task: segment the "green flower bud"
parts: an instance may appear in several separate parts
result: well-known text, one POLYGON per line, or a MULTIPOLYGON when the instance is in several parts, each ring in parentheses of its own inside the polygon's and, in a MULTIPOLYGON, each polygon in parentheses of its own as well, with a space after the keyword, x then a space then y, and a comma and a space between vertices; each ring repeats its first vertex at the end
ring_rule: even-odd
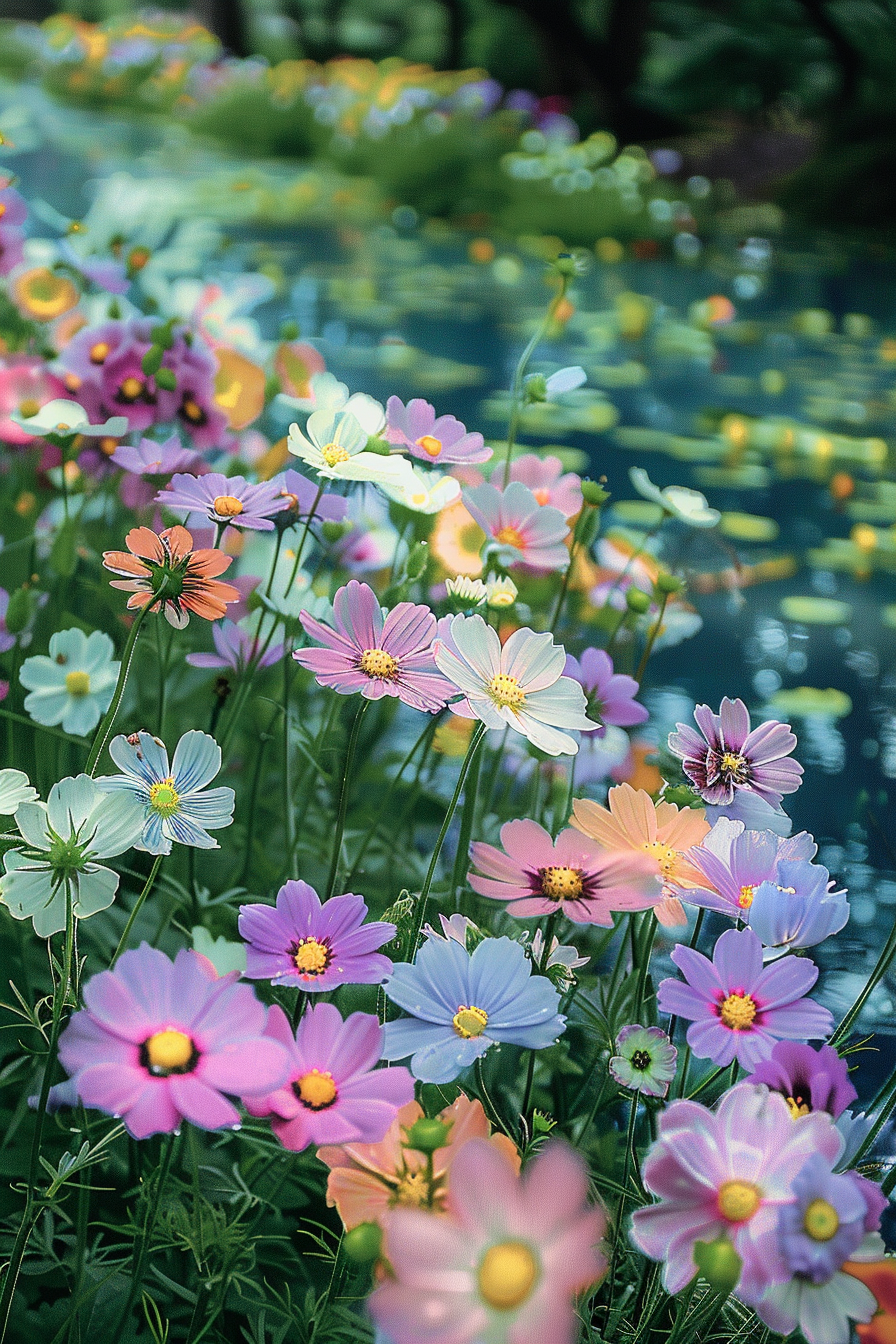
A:
POLYGON ((293 320, 287 320, 281 323, 279 334, 282 341, 293 341, 298 339, 300 335, 300 329, 298 323, 293 320))
POLYGON ((386 456, 390 455, 393 445, 379 436, 374 435, 369 437, 364 451, 386 456))
POLYGON ((594 507, 599 507, 607 501, 611 496, 610 492, 605 489, 600 484, 589 479, 584 479, 581 484, 582 494, 586 503, 594 507))
POLYGON ((408 556, 405 568, 406 578, 412 580, 419 579, 426 569, 429 552, 428 543, 419 540, 413 547, 408 556))
POLYGON ((629 611, 636 614, 644 614, 649 610, 651 603, 651 599, 650 595, 631 585, 626 592, 626 603, 629 611))
POLYGON ((727 1295, 735 1288, 740 1278, 742 1266, 741 1259, 727 1235, 723 1233, 713 1241, 709 1242, 696 1241, 692 1255, 702 1277, 719 1292, 727 1295))
POLYGON ((701 797, 692 789, 684 785, 680 785, 665 789, 662 796, 663 800, 674 804, 679 807, 699 808, 704 805, 701 797))
POLYGON ((23 585, 12 593, 9 600, 6 616, 6 629, 9 634, 16 635, 26 629, 33 616, 35 608, 35 601, 33 591, 27 586, 23 585))
POLYGON ((371 1222, 364 1222, 346 1232, 343 1241, 343 1250, 348 1259, 357 1264, 368 1264, 378 1259, 381 1253, 382 1231, 378 1224, 371 1222))
POLYGON ((527 378, 524 385, 525 398, 528 403, 544 403, 547 399, 547 381, 544 375, 538 374, 534 374, 527 378))
POLYGON ((406 1132, 405 1146, 427 1154, 433 1153, 438 1149, 444 1147, 447 1141, 451 1126, 436 1118, 430 1119, 423 1117, 415 1122, 406 1132))
POLYGON ((167 368, 160 368, 156 374, 155 379, 158 386, 169 391, 174 391, 177 387, 177 380, 175 372, 167 368))
POLYGON ((559 274, 568 278, 574 278, 578 273, 579 269, 573 256, 567 253, 560 253, 553 263, 553 267, 559 274))
POLYGON ((170 322, 158 325, 151 330, 151 336, 153 343, 163 351, 171 349, 174 343, 172 328, 172 323, 170 322))
POLYGON ((600 522, 599 510, 592 508, 585 508, 581 513, 575 525, 574 538, 577 543, 589 548, 597 538, 600 522))
POLYGON ((674 595, 682 591, 684 585, 682 581, 672 574, 666 573, 660 573, 655 581, 655 588, 658 594, 663 595, 674 595))
POLYGON ((141 362, 142 371, 148 376, 152 376, 158 373, 160 369, 164 352, 162 346, 154 343, 144 355, 141 362))

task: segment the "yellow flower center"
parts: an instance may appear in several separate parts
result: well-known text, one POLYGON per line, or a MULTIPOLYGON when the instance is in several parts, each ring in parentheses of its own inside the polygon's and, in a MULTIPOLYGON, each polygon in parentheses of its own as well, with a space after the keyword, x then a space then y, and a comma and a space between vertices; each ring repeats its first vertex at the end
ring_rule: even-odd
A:
POLYGON ((583 870, 566 866, 550 866, 539 870, 542 884, 542 892, 546 897, 559 901, 566 899, 575 899, 581 896, 583 891, 583 870))
POLYGON ((333 1104, 337 1097, 337 1089, 331 1073, 327 1071, 321 1072, 315 1068, 300 1077, 293 1085, 295 1091, 299 1099, 309 1110, 321 1110, 333 1104))
POLYGON ((313 937, 306 937, 299 941, 294 952, 293 957, 296 966, 299 970, 307 975, 319 975, 327 969, 331 956, 329 947, 313 937))
POLYGON ((785 1100, 794 1119, 811 1114, 811 1107, 805 1102, 801 1096, 793 1097, 788 1096, 785 1100))
POLYGON ((215 513, 221 517, 235 517, 242 513, 244 508, 243 503, 236 497, 229 495, 216 496, 213 502, 213 508, 215 513))
POLYGON ((487 1250, 480 1263, 477 1280, 480 1295, 487 1304, 498 1311, 510 1311, 522 1305, 530 1296, 538 1276, 538 1262, 529 1247, 521 1241, 506 1241, 492 1246, 487 1250))
POLYGON ((90 693, 90 677, 88 673, 81 671, 72 671, 67 674, 65 678, 65 684, 67 693, 74 697, 81 697, 90 693))
POLYGON ((348 461, 351 456, 345 448, 331 441, 321 449, 321 454, 328 466, 333 467, 342 462, 348 461))
POLYGON ((135 377, 128 377, 123 380, 120 386, 119 391, 120 396, 123 400, 130 401, 134 401, 143 393, 144 385, 142 381, 135 377))
POLYGON ((205 415, 201 408, 195 400, 189 396, 185 396, 182 402, 181 409, 181 414, 190 422, 201 426, 205 420, 205 415))
POLYGON ((102 364, 107 358, 110 352, 110 346, 105 342, 97 342, 91 348, 89 352, 89 357, 92 363, 97 364, 102 364))
POLYGON ((394 679, 399 669, 398 661, 391 655, 381 649, 375 648, 364 649, 361 654, 358 663, 360 670, 371 678, 394 679))
POLYGON ((481 1036, 488 1022, 488 1014, 482 1009, 474 1005, 460 1005, 452 1020, 454 1030, 463 1040, 481 1036))
POLYGON ((149 1071, 161 1075, 176 1071, 184 1071, 194 1056, 193 1042, 189 1036, 179 1030, 164 1030, 153 1035, 143 1044, 149 1071))
POLYGON ((525 692, 521 689, 517 678, 503 673, 499 673, 491 679, 488 685, 488 691, 497 707, 508 707, 515 710, 523 706, 525 702, 525 692))
POLYGON ((154 783, 150 788, 150 805, 155 812, 164 818, 170 817, 177 812, 180 800, 180 796, 174 787, 173 777, 168 777, 166 780, 154 783))
POLYGON ((803 1227, 808 1236, 815 1241, 826 1242, 832 1239, 838 1231, 840 1224, 838 1215, 834 1207, 827 1201, 821 1198, 817 1198, 809 1204, 804 1214, 803 1227))
MULTIPOLYGON (((64 375, 63 380, 67 389, 72 392, 76 392, 81 388, 83 380, 76 374, 69 372, 64 375)), ((22 414, 25 414, 23 410, 22 414)))
POLYGON ((668 877, 672 872, 679 857, 678 851, 658 840, 643 844, 642 850, 656 860, 664 878, 668 877))
POLYGON ((400 1180, 396 1189, 393 1202, 398 1205, 413 1207, 422 1207, 429 1203, 429 1184, 425 1172, 406 1172, 400 1180))
POLYGON ((754 1001, 750 995, 738 994, 734 993, 729 995, 722 1003, 720 1007, 720 1017, 723 1024, 732 1030, 737 1031, 748 1029, 753 1023, 757 1013, 757 1008, 754 1001))
POLYGON ((495 540, 503 544, 522 550, 525 546, 524 540, 520 532, 516 529, 510 526, 505 526, 495 533, 495 540))
POLYGON ((755 886, 751 885, 745 885, 740 887, 740 894, 738 900, 739 907, 743 909, 749 909, 753 903, 755 892, 755 886))
POLYGON ((746 773, 745 769, 746 765, 746 761, 743 756, 733 752, 727 751, 723 753, 721 761, 721 771, 727 775, 742 779, 745 778, 746 773))
POLYGON ((737 1180, 723 1182, 718 1191, 718 1207, 720 1215, 730 1222, 739 1223, 747 1221, 754 1216, 761 1204, 762 1194, 758 1187, 751 1183, 737 1180))
POLYGON ((425 435, 415 441, 415 446, 422 448, 430 457, 435 458, 439 456, 442 450, 443 445, 439 439, 430 435, 425 435))
POLYGON ((22 418, 31 418, 37 415, 40 409, 40 405, 37 400, 30 398, 26 398, 20 404, 19 409, 19 413, 22 418))

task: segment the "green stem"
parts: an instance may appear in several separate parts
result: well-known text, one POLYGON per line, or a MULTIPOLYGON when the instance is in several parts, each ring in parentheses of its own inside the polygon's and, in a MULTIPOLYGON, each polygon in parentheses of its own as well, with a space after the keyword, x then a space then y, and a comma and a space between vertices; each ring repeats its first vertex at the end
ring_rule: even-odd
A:
MULTIPOLYGON (((112 728, 122 700, 133 657, 137 639, 143 623, 149 612, 157 603, 148 601, 138 612, 132 623, 122 657, 118 678, 111 702, 96 732, 85 769, 87 775, 93 775, 112 728)), ((161 586, 158 596, 161 597, 167 583, 167 578, 161 586)))
POLYGON ((297 577, 306 542, 308 537, 311 523, 315 515, 325 488, 321 483, 306 519, 304 528, 296 552, 293 566, 288 583, 284 591, 286 595, 291 591, 297 577))
POLYGON ((891 960, 896 952, 896 924, 895 924, 878 958, 876 965, 867 982, 831 1037, 830 1042, 835 1048, 848 1037, 853 1024, 859 1016, 867 1001, 887 970, 891 960))
POLYGON ((109 1338, 117 1340, 122 1338, 123 1329, 140 1292, 146 1255, 156 1220, 161 1197, 170 1170, 175 1143, 178 1136, 176 1132, 171 1132, 165 1139, 160 1163, 156 1175, 156 1181, 148 1205, 142 1229, 134 1244, 131 1269, 131 1285, 127 1299, 118 1320, 117 1325, 109 1338))
POLYGON ((131 912, 114 954, 110 963, 110 969, 113 969, 119 957, 125 948, 129 935, 143 905, 153 886, 164 856, 163 854, 157 854, 155 858, 151 869, 143 887, 131 912))
POLYGON ((508 428, 507 450, 505 461, 504 485, 509 484, 512 455, 518 430, 522 404, 521 396, 524 375, 533 354, 549 328, 557 310, 565 296, 568 285, 568 277, 561 274, 559 290, 550 303, 543 319, 525 348, 516 367, 511 389, 511 410, 508 428))
POLYGON ((470 766, 465 791, 458 842, 452 874, 449 900, 452 908, 458 898, 458 891, 464 884, 464 878, 469 856, 469 848, 473 830, 482 758, 482 752, 477 752, 470 766))
POLYGON ((347 748, 338 808, 329 875, 328 874, 326 900, 334 894, 341 851, 353 762, 363 717, 371 702, 363 697, 362 702, 356 713, 347 748))
POLYGON ((621 1193, 618 1200, 614 1225, 614 1237, 610 1271, 608 1276, 607 1311, 610 1311, 614 1294, 616 1273, 618 1268, 619 1250, 622 1240, 622 1223, 625 1212, 625 1204, 628 1197, 628 1187, 634 1144, 634 1139, 639 1099, 639 1093, 635 1090, 631 1099, 627 1130, 621 1193))
POLYGON ((640 684, 642 680, 655 642, 661 628, 669 598, 669 594, 664 592, 657 618, 648 636, 642 656, 635 675, 635 680, 640 684))

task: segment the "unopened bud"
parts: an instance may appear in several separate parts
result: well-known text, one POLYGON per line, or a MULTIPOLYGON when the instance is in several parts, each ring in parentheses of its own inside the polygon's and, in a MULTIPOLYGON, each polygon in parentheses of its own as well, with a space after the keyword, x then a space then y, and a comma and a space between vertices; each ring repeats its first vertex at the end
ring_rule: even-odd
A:
POLYGON ((740 1278, 742 1267, 742 1260, 727 1235, 723 1233, 711 1242, 696 1241, 694 1245, 693 1257, 701 1276, 716 1290, 727 1295, 735 1288, 740 1278))
POLYGON ((627 606, 629 611, 635 614, 644 614, 649 611, 651 604, 651 596, 637 587, 632 586, 627 589, 625 596, 627 606))
POLYGON ((393 445, 383 438, 377 435, 373 435, 369 437, 364 451, 380 455, 387 456, 392 452, 393 445))
POLYGON ((513 580, 508 577, 497 579, 490 579, 487 583, 487 602, 489 607, 493 609, 507 608, 514 605, 519 591, 513 580))
POLYGON ((454 607, 459 611, 478 606, 487 600, 488 588, 480 579, 466 576, 458 576, 446 581, 446 592, 454 607))
POLYGON ((33 591, 25 585, 15 590, 10 596, 6 614, 5 624, 7 632, 12 635, 16 635, 25 630, 33 616, 35 605, 33 591))
POLYGON ((426 1154, 432 1153, 446 1145, 451 1126, 438 1119, 428 1119, 424 1117, 416 1121, 406 1132, 406 1146, 426 1154))
POLYGON ((364 1222, 347 1231, 343 1239, 343 1250, 347 1258, 357 1264, 369 1264, 380 1257, 382 1242, 382 1231, 378 1224, 371 1222, 364 1222))
POLYGON ((428 561, 429 551, 428 543, 419 540, 411 549, 405 565, 405 577, 410 580, 416 580, 424 573, 428 561))
POLYGON ((571 254, 565 253, 560 253, 553 263, 553 268, 561 275, 568 278, 573 278, 578 274, 580 268, 577 264, 576 260, 571 254))
POLYGON ((581 482, 581 487, 583 498, 586 503, 594 507, 599 507, 605 503, 611 496, 610 492, 604 489, 602 485, 589 479, 586 479, 581 482))
POLYGON ((672 574, 666 573, 660 573, 655 580, 654 586, 658 594, 663 595, 674 595, 682 591, 684 585, 682 581, 672 574))

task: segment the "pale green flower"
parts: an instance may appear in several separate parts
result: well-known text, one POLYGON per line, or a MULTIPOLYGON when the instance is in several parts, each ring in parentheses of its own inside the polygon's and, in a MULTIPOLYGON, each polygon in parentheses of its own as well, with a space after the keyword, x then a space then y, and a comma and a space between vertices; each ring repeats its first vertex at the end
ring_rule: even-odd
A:
POLYGON ((639 494, 662 508, 665 513, 692 527, 705 528, 716 526, 721 517, 719 511, 710 507, 704 495, 687 487, 671 486, 661 489, 652 482, 644 468, 632 467, 629 472, 630 480, 639 494))
POLYGON ((33 801, 37 796, 37 791, 30 785, 27 775, 21 771, 12 768, 0 770, 0 816, 10 816, 14 814, 21 803, 33 801))
POLYGON ((113 660, 114 646, 109 636, 98 630, 87 635, 78 628, 55 632, 49 643, 49 654, 30 657, 22 665, 19 675, 21 683, 30 693, 24 700, 24 708, 36 722, 45 725, 61 725, 65 732, 80 736, 91 733, 110 704, 120 669, 119 662, 113 660))

